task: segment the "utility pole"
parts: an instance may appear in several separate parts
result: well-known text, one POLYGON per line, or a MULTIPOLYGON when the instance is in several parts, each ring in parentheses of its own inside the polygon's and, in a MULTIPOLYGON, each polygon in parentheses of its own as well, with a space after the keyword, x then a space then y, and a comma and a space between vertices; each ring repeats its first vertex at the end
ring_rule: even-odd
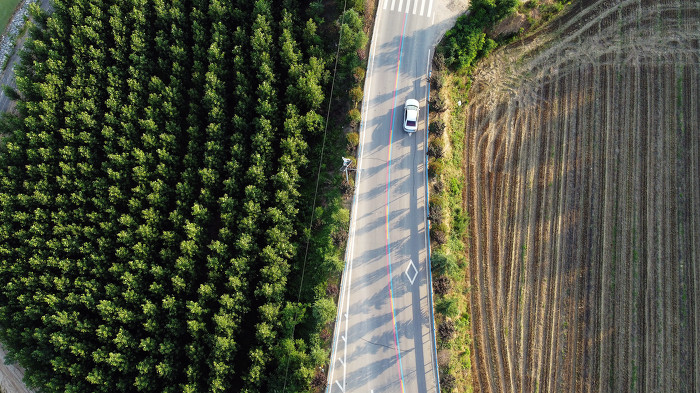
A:
POLYGON ((343 163, 343 165, 340 169, 340 170, 345 172, 346 178, 346 182, 349 182, 349 178, 348 173, 349 170, 355 171, 357 170, 353 168, 349 168, 352 162, 352 160, 348 158, 342 157, 343 163))

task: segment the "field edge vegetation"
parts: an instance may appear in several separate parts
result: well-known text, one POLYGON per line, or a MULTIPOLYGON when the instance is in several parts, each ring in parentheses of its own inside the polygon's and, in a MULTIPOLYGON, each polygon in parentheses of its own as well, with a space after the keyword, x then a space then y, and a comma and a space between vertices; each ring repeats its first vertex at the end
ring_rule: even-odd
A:
POLYGON ((441 390, 448 392, 471 392, 479 388, 473 385, 472 371, 472 329, 471 324, 469 263, 466 246, 472 206, 468 206, 465 194, 466 156, 465 135, 467 98, 472 81, 472 75, 480 60, 486 58, 494 50, 531 34, 563 10, 568 1, 551 0, 540 3, 536 0, 525 2, 514 0, 489 1, 478 0, 470 2, 469 12, 458 18, 455 26, 446 33, 437 48, 433 60, 430 81, 431 90, 428 153, 429 157, 428 170, 431 196, 429 210, 431 229, 433 283, 438 361, 440 372, 441 390))

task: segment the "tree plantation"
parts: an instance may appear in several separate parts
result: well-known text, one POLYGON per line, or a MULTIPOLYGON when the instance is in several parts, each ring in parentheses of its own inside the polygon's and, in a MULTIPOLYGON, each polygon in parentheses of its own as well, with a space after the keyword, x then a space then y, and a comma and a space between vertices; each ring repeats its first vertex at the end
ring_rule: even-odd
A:
POLYGON ((324 254, 333 241, 312 243, 307 263, 304 256, 324 119, 319 113, 329 77, 324 45, 317 32, 319 3, 298 0, 56 0, 50 17, 34 9, 33 28, 17 73, 18 115, 2 119, 0 155, 0 340, 13 358, 26 367, 28 384, 47 392, 215 392, 306 391, 317 368, 327 360, 319 331, 335 315, 332 301, 327 298, 325 277, 338 269, 338 259, 324 254))

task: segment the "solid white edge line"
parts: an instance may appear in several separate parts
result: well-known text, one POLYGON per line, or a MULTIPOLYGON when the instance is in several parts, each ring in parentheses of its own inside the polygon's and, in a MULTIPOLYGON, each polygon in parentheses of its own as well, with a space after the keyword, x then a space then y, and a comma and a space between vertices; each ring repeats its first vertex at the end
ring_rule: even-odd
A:
MULTIPOLYGON (((430 53, 431 50, 429 48, 428 53, 428 59, 426 65, 426 71, 425 73, 427 79, 429 77, 428 72, 429 74, 430 60, 431 62, 430 53)), ((427 104, 427 89, 426 91, 425 97, 426 99, 426 106, 427 104)), ((426 119, 426 123, 428 120, 430 119, 426 119)), ((428 86, 428 84, 425 85, 428 86)), ((427 145, 426 148, 427 150, 427 145)))
MULTIPOLYGON (((431 291, 430 265, 429 260, 430 256, 429 251, 429 245, 430 239, 428 218, 428 186, 427 173, 428 169, 427 164, 427 159, 426 157, 424 170, 426 171, 426 176, 423 176, 425 191, 424 195, 425 199, 424 208, 424 215, 425 219, 424 224, 424 230, 426 245, 426 258, 425 262, 426 270, 426 285, 427 291, 431 291)), ((429 78, 431 57, 430 55, 431 51, 429 48, 428 53, 426 67, 426 78, 429 78)), ((426 106, 429 105, 428 99, 430 86, 429 81, 426 81, 426 89, 424 97, 426 104, 426 106)), ((428 148, 428 118, 426 118, 426 125, 425 130, 426 134, 425 143, 425 147, 426 153, 428 148)), ((431 335, 432 334, 431 329, 432 319, 434 315, 429 315, 428 320, 428 329, 431 335)), ((431 314, 433 313, 432 304, 428 304, 428 308, 431 314)), ((438 377, 436 371, 434 370, 436 381, 438 377)), ((432 351, 430 351, 431 358, 434 356, 432 351)), ((430 302, 430 294, 428 294, 428 302, 430 302)), ((428 110, 425 114, 429 115, 428 110)), ((434 363, 434 358, 431 365, 434 363)))
MULTIPOLYGON (((349 313, 350 294, 352 267, 352 262, 354 255, 354 244, 356 227, 357 209, 359 194, 363 153, 363 149, 366 135, 366 117, 369 106, 369 98, 363 101, 363 112, 360 129, 361 137, 357 163, 355 190, 351 215, 351 225, 348 240, 348 249, 346 253, 346 262, 347 270, 341 282, 341 290, 336 321, 342 321, 342 313, 343 297, 347 298, 345 304, 346 308, 345 319, 345 333, 344 337, 348 337, 349 313), (342 285, 344 280, 347 285, 342 285)), ((371 45, 367 71, 365 81, 367 85, 366 92, 366 98, 371 90, 371 76, 373 73, 373 69, 376 46, 376 40, 379 15, 378 11, 375 20, 375 29, 371 45)), ((345 391, 346 376, 347 338, 344 347, 343 362, 343 385, 341 391, 345 391)), ((332 356, 332 363, 330 366, 328 381, 333 381, 333 377, 335 369, 335 356, 332 356)), ((337 350, 337 345, 338 335, 336 332, 335 342, 332 350, 334 354, 337 350)), ((330 393, 333 385, 328 383, 328 393, 330 393)), ((392 11, 394 0, 392 0, 392 11)))

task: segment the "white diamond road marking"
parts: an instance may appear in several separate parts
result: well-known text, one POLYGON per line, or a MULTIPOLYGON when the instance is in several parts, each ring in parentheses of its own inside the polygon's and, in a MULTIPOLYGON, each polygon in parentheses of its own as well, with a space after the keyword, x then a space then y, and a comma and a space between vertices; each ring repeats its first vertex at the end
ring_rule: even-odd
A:
POLYGON ((409 265, 406 270, 405 273, 411 284, 413 284, 417 276, 418 272, 417 268, 415 266, 412 261, 413 260, 409 260, 409 265), (412 278, 409 272, 413 267, 413 271, 412 278))

